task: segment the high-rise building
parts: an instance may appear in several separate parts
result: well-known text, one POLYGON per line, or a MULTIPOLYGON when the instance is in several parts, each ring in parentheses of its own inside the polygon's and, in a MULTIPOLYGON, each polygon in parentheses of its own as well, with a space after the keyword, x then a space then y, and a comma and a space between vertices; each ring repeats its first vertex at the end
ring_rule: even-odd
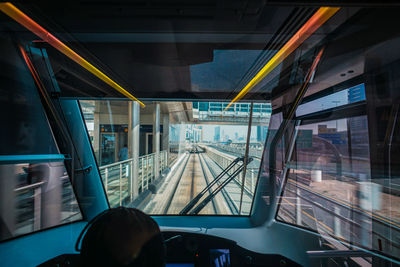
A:
POLYGON ((221 139, 220 126, 218 126, 214 128, 214 140, 215 142, 219 142, 221 139))
POLYGON ((268 127, 266 126, 262 126, 261 129, 261 140, 259 141, 264 142, 265 142, 267 137, 268 131, 268 127))
POLYGON ((200 142, 204 141, 204 136, 203 127, 202 126, 198 126, 199 132, 199 140, 200 142))
POLYGON ((261 131, 261 127, 259 124, 256 129, 257 129, 257 142, 261 142, 262 135, 261 131))
POLYGON ((257 142, 265 142, 267 135, 268 131, 268 127, 267 126, 263 126, 259 125, 258 127, 257 125, 257 134, 256 138, 257 142))

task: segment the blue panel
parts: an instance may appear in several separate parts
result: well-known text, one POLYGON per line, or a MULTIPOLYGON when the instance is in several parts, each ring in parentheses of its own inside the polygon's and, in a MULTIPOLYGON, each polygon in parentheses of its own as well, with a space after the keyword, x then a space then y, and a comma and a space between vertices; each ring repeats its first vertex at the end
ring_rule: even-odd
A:
POLYGON ((43 155, 39 154, 37 155, 0 155, 0 164, 7 164, 28 163, 36 163, 51 162, 62 161, 65 159, 64 155, 60 154, 47 154, 43 155))
POLYGON ((104 210, 109 208, 108 203, 100 175, 98 171, 97 165, 86 129, 77 100, 61 100, 62 109, 64 113, 78 156, 82 166, 93 166, 92 170, 88 173, 84 173, 82 178, 76 175, 76 180, 79 180, 79 183, 73 184, 79 186, 76 191, 77 198, 82 203, 81 207, 84 218, 89 220, 104 210))
POLYGON ((208 111, 209 107, 209 103, 207 102, 200 102, 199 105, 199 110, 202 111, 208 111))
POLYGON ((364 83, 355 86, 348 89, 348 101, 349 103, 353 103, 361 101, 366 100, 365 87, 364 83))
POLYGON ((250 221, 250 217, 245 217, 223 216, 152 216, 160 226, 166 227, 201 228, 217 228, 219 227, 224 228, 249 228, 253 227, 250 221))
POLYGON ((1 243, 0 244, 0 252, 1 266, 35 266, 59 255, 69 253, 76 253, 74 247, 78 236, 86 224, 86 222, 78 222, 71 224, 62 226, 36 233, 1 243))

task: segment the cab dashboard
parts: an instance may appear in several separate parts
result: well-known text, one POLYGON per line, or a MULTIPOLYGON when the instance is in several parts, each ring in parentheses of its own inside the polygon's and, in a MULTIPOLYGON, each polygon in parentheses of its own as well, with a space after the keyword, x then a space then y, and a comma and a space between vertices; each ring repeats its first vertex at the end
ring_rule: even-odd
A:
MULTIPOLYGON (((290 266, 301 266, 301 265, 281 255, 275 254, 264 254, 251 251, 240 246, 234 241, 228 239, 200 233, 196 233, 175 231, 163 231, 162 233, 166 247, 166 267, 221 267, 260 266, 279 266, 283 267, 290 266)), ((63 254, 41 264, 37 267, 54 267, 79 266, 79 254, 63 254)))
POLYGON ((283 256, 276 254, 267 254, 257 253, 246 249, 238 245, 235 241, 205 234, 182 232, 168 231, 164 231, 163 234, 167 249, 167 267, 181 267, 185 266, 196 267, 204 266, 221 267, 248 266, 300 266, 299 264, 283 256))

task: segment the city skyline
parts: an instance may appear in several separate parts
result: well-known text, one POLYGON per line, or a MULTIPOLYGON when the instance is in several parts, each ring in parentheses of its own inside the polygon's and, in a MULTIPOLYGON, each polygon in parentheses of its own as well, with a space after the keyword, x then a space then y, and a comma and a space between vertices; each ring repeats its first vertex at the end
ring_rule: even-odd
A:
MULTIPOLYGON (((192 124, 174 124, 172 127, 174 128, 173 132, 173 136, 171 136, 170 140, 178 141, 177 139, 183 140, 181 136, 180 138, 178 133, 185 132, 185 139, 190 139, 198 141, 211 142, 225 142, 229 140, 242 142, 246 142, 247 137, 247 133, 248 125, 218 125, 204 124, 200 125, 192 124), (199 134, 195 133, 199 131, 199 134)), ((268 127, 264 125, 251 126, 251 133, 250 140, 255 141, 265 141, 267 133, 268 127)))

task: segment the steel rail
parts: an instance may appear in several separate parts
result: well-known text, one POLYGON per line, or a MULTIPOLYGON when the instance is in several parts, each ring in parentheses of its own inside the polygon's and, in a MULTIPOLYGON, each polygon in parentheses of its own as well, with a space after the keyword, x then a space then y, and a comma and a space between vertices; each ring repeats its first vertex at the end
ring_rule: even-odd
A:
POLYGON ((345 221, 348 223, 354 224, 359 227, 361 227, 361 225, 354 221, 345 217, 342 215, 338 214, 326 207, 319 203, 317 203, 303 196, 297 194, 296 192, 289 189, 287 189, 287 191, 302 199, 307 202, 313 204, 310 206, 315 207, 324 210, 324 211, 332 214, 344 221, 345 221))
POLYGON ((233 161, 232 161, 230 165, 226 168, 219 174, 215 177, 213 181, 206 187, 194 198, 183 208, 179 214, 184 215, 182 214, 187 214, 198 202, 202 197, 208 190, 210 188, 216 184, 224 175, 228 173, 228 171, 232 169, 239 161, 244 160, 241 158, 237 158, 233 161))
POLYGON ((183 166, 182 171, 181 171, 176 183, 175 184, 173 190, 168 198, 167 203, 166 201, 166 206, 164 207, 163 214, 167 214, 168 211, 171 205, 171 204, 176 192, 182 178, 183 174, 184 173, 189 160, 191 158, 191 154, 189 154, 186 160, 184 165, 183 166))
POLYGON ((197 214, 214 198, 216 194, 217 194, 231 181, 242 171, 243 171, 244 166, 251 162, 252 160, 252 158, 250 158, 249 157, 248 162, 243 162, 243 164, 231 174, 230 174, 228 178, 227 178, 220 184, 219 184, 217 188, 213 190, 212 194, 211 194, 208 196, 200 203, 194 208, 190 214, 197 214))
MULTIPOLYGON (((225 187, 221 192, 232 214, 236 214, 238 212, 238 208, 237 208, 235 203, 234 202, 234 201, 226 190, 225 187)), ((205 163, 210 171, 212 175, 212 176, 216 177, 216 173, 207 161, 204 156, 202 156, 205 163)), ((220 167, 218 164, 216 165, 219 167, 220 167)), ((219 186, 219 183, 218 184, 219 186)))
MULTIPOLYGON (((319 205, 315 208, 319 208, 324 210, 343 220, 352 225, 354 225, 360 228, 362 228, 362 226, 356 222, 353 221, 335 213, 320 205, 319 205)), ((392 247, 400 248, 400 246, 395 243, 390 239, 375 231, 371 231, 371 233, 382 239, 390 242, 392 247)), ((324 232, 327 234, 331 237, 336 239, 342 242, 349 242, 349 240, 339 236, 337 236, 333 233, 324 232)), ((322 222, 317 219, 317 218, 312 215, 314 214, 310 214, 304 211, 301 212, 303 213, 311 218, 315 221, 320 224, 322 224, 322 222)), ((283 211, 284 213, 289 214, 290 212, 283 207, 281 202, 279 211, 283 211)), ((313 226, 304 221, 303 221, 305 225, 306 225, 312 230, 317 231, 319 230, 313 229, 313 226)), ((303 199, 308 202, 315 205, 315 203, 314 202, 304 198, 305 197, 298 196, 302 199, 303 199)), ((289 202, 287 197, 283 199, 287 202, 287 204, 294 206, 296 204, 289 202)), ((325 229, 326 228, 330 226, 322 225, 325 229)), ((327 229, 331 232, 333 232, 333 230, 331 229, 327 229)), ((292 193, 294 192, 289 190, 287 190, 292 193)), ((278 213, 277 218, 279 215, 278 213)), ((281 221, 285 222, 284 220, 281 221)))
MULTIPOLYGON (((205 171, 204 163, 202 161, 202 157, 201 159, 200 154, 198 154, 198 156, 202 172, 206 183, 206 187, 208 187, 209 183, 209 181, 207 175, 205 171)), ((219 214, 219 211, 216 204, 214 198, 212 201, 213 208, 215 213, 218 214, 219 214)), ((211 188, 208 189, 209 193, 212 193, 211 188)))

